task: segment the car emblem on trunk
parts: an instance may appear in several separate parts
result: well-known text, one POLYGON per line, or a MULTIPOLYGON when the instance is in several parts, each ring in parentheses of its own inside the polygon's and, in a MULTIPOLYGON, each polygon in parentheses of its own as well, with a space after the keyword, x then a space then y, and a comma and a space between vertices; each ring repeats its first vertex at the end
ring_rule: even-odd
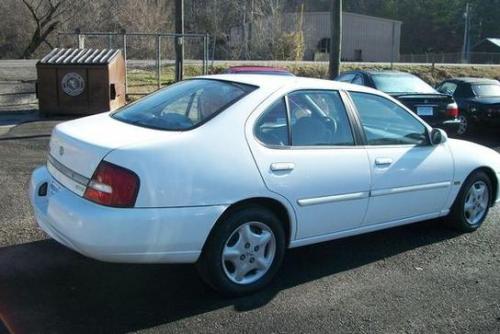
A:
POLYGON ((63 146, 60 146, 59 149, 59 154, 60 156, 64 155, 64 150, 63 146))

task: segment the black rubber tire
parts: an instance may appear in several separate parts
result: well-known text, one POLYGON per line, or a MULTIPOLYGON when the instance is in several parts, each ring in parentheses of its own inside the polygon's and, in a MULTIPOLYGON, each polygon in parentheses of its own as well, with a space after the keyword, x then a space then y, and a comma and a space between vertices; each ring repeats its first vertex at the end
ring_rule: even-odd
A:
POLYGON ((231 214, 222 221, 218 222, 212 231, 205 245, 202 253, 196 265, 202 279, 210 286, 222 294, 233 297, 245 295, 253 293, 263 288, 269 284, 279 269, 282 263, 285 251, 286 240, 283 225, 272 211, 260 206, 250 206, 239 209, 231 214), (272 264, 267 273, 258 280, 250 284, 244 285, 234 283, 226 276, 221 259, 222 252, 226 241, 236 228, 245 223, 251 221, 257 221, 265 224, 273 231, 276 241, 276 253, 272 264))
POLYGON ((444 219, 449 226, 462 232, 473 232, 479 228, 487 217, 489 210, 491 204, 489 204, 484 215, 479 222, 473 225, 468 223, 465 217, 464 206, 467 193, 472 185, 476 182, 480 180, 486 184, 490 202, 491 203, 492 193, 492 184, 490 179, 487 174, 482 171, 476 171, 467 177, 460 190, 448 216, 444 219))

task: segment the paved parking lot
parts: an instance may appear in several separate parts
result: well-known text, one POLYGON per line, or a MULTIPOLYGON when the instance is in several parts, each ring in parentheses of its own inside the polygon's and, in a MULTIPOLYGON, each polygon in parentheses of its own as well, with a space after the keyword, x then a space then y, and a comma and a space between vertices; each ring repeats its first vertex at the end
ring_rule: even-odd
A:
MULTIPOLYGON (((459 234, 442 226, 439 221, 431 221, 293 250, 288 253, 283 268, 270 288, 253 296, 235 299, 224 299, 204 286, 191 265, 144 265, 110 264, 87 259, 46 238, 35 225, 26 195, 30 173, 35 166, 44 163, 50 131, 56 121, 38 121, 24 124, 11 129, 0 138, 0 317, 6 327, 17 333, 50 332, 58 333, 143 331, 148 332, 346 332, 420 333, 426 332, 461 333, 465 332, 500 333, 500 207, 494 208, 484 226, 474 234, 459 234)), ((500 135, 494 131, 483 131, 471 139, 500 151, 500 135)))

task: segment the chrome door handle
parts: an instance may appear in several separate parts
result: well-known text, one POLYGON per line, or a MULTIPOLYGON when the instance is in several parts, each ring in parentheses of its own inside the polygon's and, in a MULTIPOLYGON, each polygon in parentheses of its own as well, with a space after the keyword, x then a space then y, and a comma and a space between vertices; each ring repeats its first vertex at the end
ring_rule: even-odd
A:
POLYGON ((286 162, 279 162, 275 163, 272 163, 270 167, 271 171, 275 172, 278 171, 290 171, 294 169, 295 168, 295 164, 294 163, 286 162))
POLYGON ((378 166, 388 166, 392 164, 393 162, 394 161, 390 158, 376 158, 375 161, 375 165, 378 166))

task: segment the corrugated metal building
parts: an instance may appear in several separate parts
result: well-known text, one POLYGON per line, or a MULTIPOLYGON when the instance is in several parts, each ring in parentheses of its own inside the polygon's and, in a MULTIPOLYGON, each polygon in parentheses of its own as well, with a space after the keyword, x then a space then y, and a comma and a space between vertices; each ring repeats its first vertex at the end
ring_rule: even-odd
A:
MULTIPOLYGON (((397 61, 399 57, 401 29, 401 21, 344 12, 343 17, 343 30, 342 59, 348 61, 383 62, 397 61)), ((268 18, 243 26, 231 28, 229 46, 240 46, 248 37, 249 45, 254 46, 269 37, 282 31, 289 32, 297 31, 302 16, 302 29, 304 37, 304 60, 326 60, 325 51, 329 49, 330 26, 330 12, 306 12, 301 15, 300 13, 286 13, 277 18, 268 18)))

